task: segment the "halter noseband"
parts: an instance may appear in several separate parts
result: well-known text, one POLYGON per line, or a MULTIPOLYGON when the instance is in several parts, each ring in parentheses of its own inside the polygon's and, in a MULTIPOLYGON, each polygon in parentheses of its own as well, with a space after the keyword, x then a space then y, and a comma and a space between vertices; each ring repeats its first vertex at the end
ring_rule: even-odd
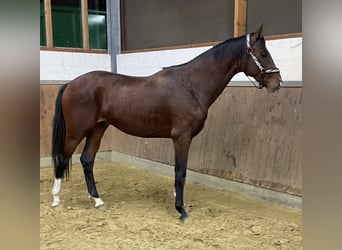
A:
MULTIPOLYGON (((261 83, 259 81, 259 86, 257 86, 253 83, 256 87, 260 89, 264 87, 264 78, 266 74, 278 73, 280 72, 279 68, 272 68, 266 69, 262 66, 260 62, 257 58, 252 52, 252 49, 250 43, 250 35, 252 34, 247 34, 246 37, 247 52, 251 57, 255 63, 258 67, 260 71, 262 76, 261 83)), ((246 74, 247 78, 249 76, 244 72, 246 74)))

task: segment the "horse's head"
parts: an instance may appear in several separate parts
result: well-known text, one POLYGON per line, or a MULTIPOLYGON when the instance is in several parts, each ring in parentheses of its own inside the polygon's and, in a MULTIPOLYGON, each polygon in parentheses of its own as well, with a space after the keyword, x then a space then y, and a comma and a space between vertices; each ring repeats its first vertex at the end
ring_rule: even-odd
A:
POLYGON ((251 34, 246 34, 247 56, 246 66, 244 72, 246 75, 254 77, 259 83, 259 89, 266 87, 268 91, 272 93, 279 90, 282 81, 279 69, 275 65, 270 53, 267 49, 265 44, 265 40, 262 34, 262 24, 259 29, 251 34))

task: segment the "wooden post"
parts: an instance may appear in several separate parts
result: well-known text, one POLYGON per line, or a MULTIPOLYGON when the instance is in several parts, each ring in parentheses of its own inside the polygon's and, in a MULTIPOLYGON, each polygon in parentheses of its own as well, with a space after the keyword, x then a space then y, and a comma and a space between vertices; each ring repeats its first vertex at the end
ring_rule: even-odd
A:
POLYGON ((119 11, 120 19, 120 31, 119 29, 120 37, 120 50, 122 51, 126 50, 125 45, 125 34, 124 11, 125 11, 124 6, 124 0, 120 0, 119 2, 120 6, 120 13, 119 11))
POLYGON ((82 29, 83 45, 83 49, 89 50, 90 49, 89 42, 89 34, 88 17, 88 1, 86 0, 81 0, 81 4, 82 22, 82 29))
POLYGON ((46 39, 46 44, 47 48, 52 48, 53 46, 53 41, 52 26, 52 22, 51 5, 51 0, 44 0, 44 4, 45 20, 46 39))
POLYGON ((235 0, 234 13, 234 37, 237 37, 246 34, 247 18, 247 0, 235 0))

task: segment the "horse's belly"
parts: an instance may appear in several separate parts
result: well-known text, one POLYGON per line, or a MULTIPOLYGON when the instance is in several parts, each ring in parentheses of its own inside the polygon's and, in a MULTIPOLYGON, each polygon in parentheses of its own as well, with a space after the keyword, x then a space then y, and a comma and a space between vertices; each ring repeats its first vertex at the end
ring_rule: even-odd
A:
POLYGON ((114 126, 123 132, 134 136, 149 138, 170 138, 171 136, 171 128, 163 127, 157 127, 139 126, 134 125, 132 126, 125 126, 117 125, 113 124, 114 126))
POLYGON ((146 117, 142 118, 140 117, 129 116, 131 117, 121 117, 110 121, 111 124, 123 132, 134 136, 150 138, 154 137, 171 138, 171 125, 163 120, 153 119, 146 117))
POLYGON ((151 91, 143 94, 134 89, 128 94, 122 89, 116 92, 117 98, 111 98, 110 105, 102 105, 102 114, 108 122, 125 133, 141 137, 170 137, 172 125, 172 116, 170 110, 169 104, 163 97, 157 97, 155 93, 151 91), (128 95, 131 98, 127 98, 128 95))

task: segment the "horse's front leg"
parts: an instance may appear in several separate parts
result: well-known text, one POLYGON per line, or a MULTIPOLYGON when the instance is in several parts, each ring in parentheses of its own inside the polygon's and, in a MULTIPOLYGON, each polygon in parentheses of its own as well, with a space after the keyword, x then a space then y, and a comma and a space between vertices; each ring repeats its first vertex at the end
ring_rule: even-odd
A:
POLYGON ((182 221, 184 221, 188 216, 188 215, 184 207, 184 203, 183 198, 184 188, 186 177, 187 164, 188 154, 190 146, 192 140, 191 137, 187 136, 180 136, 173 139, 175 151, 175 191, 176 195, 175 202, 175 207, 177 211, 181 214, 180 219, 182 221))

